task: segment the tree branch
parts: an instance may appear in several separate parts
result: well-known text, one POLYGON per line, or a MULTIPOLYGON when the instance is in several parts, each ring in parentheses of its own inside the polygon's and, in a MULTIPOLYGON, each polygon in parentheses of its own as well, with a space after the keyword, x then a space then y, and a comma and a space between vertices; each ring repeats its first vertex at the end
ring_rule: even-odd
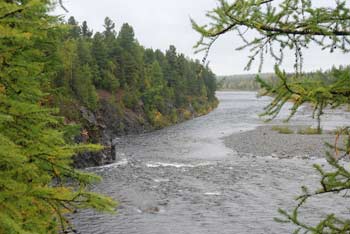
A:
POLYGON ((59 4, 62 9, 66 12, 68 13, 69 12, 65 6, 64 7, 63 0, 59 0, 59 4))
POLYGON ((21 8, 16 9, 12 11, 8 12, 1 16, 0 15, 0 20, 10 16, 17 13, 21 13, 25 8, 21 7, 21 8))

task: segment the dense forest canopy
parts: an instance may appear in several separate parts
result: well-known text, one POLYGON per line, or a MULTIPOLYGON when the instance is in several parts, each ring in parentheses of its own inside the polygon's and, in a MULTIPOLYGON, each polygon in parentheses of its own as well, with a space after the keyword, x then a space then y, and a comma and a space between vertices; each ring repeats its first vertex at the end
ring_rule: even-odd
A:
POLYGON ((124 23, 117 33, 115 24, 110 18, 106 17, 104 23, 104 31, 94 33, 90 30, 86 21, 80 24, 71 16, 67 23, 69 30, 63 37, 63 42, 58 51, 59 56, 63 62, 54 80, 55 88, 60 89, 59 94, 63 98, 75 99, 92 110, 98 109, 100 99, 106 97, 101 90, 108 91, 109 99, 122 109, 128 108, 134 110, 141 108, 146 114, 148 119, 155 125, 163 126, 177 121, 180 109, 194 108, 196 112, 203 113, 215 106, 216 100, 215 96, 216 84, 215 76, 209 68, 201 65, 199 61, 194 61, 177 52, 176 47, 171 45, 165 53, 159 50, 148 49, 139 44, 131 25, 124 23))

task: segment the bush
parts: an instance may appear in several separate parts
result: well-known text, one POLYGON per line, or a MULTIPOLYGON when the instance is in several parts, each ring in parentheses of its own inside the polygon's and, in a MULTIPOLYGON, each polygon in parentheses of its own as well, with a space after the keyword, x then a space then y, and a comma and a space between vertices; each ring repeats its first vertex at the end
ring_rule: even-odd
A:
POLYGON ((126 107, 130 109, 134 109, 137 105, 138 104, 138 100, 137 95, 131 92, 126 92, 123 98, 123 102, 125 106, 126 107))
POLYGON ((168 119, 159 112, 158 110, 154 109, 148 112, 147 111, 147 116, 153 127, 156 127, 154 128, 159 129, 169 125, 170 124, 168 119))
POLYGON ((292 134, 295 132, 287 126, 273 126, 271 129, 274 131, 276 131, 281 134, 292 134))
POLYGON ((193 117, 191 112, 189 110, 185 109, 180 109, 180 111, 184 120, 188 120, 193 118, 191 117, 193 117))
POLYGON ((170 116, 169 116, 171 123, 178 123, 179 120, 177 111, 175 110, 177 109, 173 109, 171 112, 170 116))
POLYGON ((299 129, 298 132, 298 134, 307 135, 311 135, 322 134, 322 129, 313 128, 309 126, 309 127, 303 129, 299 129))

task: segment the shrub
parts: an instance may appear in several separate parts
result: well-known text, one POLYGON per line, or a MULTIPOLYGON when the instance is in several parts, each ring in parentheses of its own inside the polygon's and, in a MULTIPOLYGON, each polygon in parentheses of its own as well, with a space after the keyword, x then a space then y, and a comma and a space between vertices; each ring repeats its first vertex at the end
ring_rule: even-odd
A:
POLYGON ((271 129, 274 131, 276 131, 281 134, 292 134, 295 132, 287 126, 273 126, 271 129))
POLYGON ((299 129, 298 132, 298 134, 307 135, 311 135, 322 134, 322 129, 313 128, 309 126, 309 127, 303 129, 299 129))

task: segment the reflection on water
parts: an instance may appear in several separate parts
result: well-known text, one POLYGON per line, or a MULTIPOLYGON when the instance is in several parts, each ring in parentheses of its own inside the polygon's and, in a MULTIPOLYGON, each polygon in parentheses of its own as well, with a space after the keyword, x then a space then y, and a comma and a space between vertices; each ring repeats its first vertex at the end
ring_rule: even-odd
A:
MULTIPOLYGON (((236 233, 291 233, 292 227, 288 225, 281 225, 273 221, 279 207, 294 207, 293 199, 299 192, 299 188, 301 184, 312 185, 318 181, 318 175, 310 168, 315 161, 298 159, 285 159, 281 160, 271 157, 242 156, 225 147, 221 138, 231 134, 252 129, 263 123, 257 116, 271 99, 267 98, 257 99, 254 92, 219 92, 220 106, 210 114, 190 121, 158 131, 146 134, 126 137, 119 139, 117 156, 118 162, 102 167, 88 169, 104 176, 104 182, 95 186, 95 190, 110 195, 121 203, 116 215, 99 214, 92 211, 84 211, 73 218, 79 233, 104 233, 180 234, 184 233, 199 234, 213 233, 217 234, 236 233)), ((308 214, 307 219, 312 222, 325 211, 348 215, 348 211, 343 205, 342 200, 330 198, 320 200, 314 200, 306 207, 308 214)), ((343 124, 344 118, 340 112, 326 117, 326 128, 343 124)), ((302 110, 292 122, 297 124, 314 123, 302 110)), ((322 163, 322 159, 317 160, 322 163)))

